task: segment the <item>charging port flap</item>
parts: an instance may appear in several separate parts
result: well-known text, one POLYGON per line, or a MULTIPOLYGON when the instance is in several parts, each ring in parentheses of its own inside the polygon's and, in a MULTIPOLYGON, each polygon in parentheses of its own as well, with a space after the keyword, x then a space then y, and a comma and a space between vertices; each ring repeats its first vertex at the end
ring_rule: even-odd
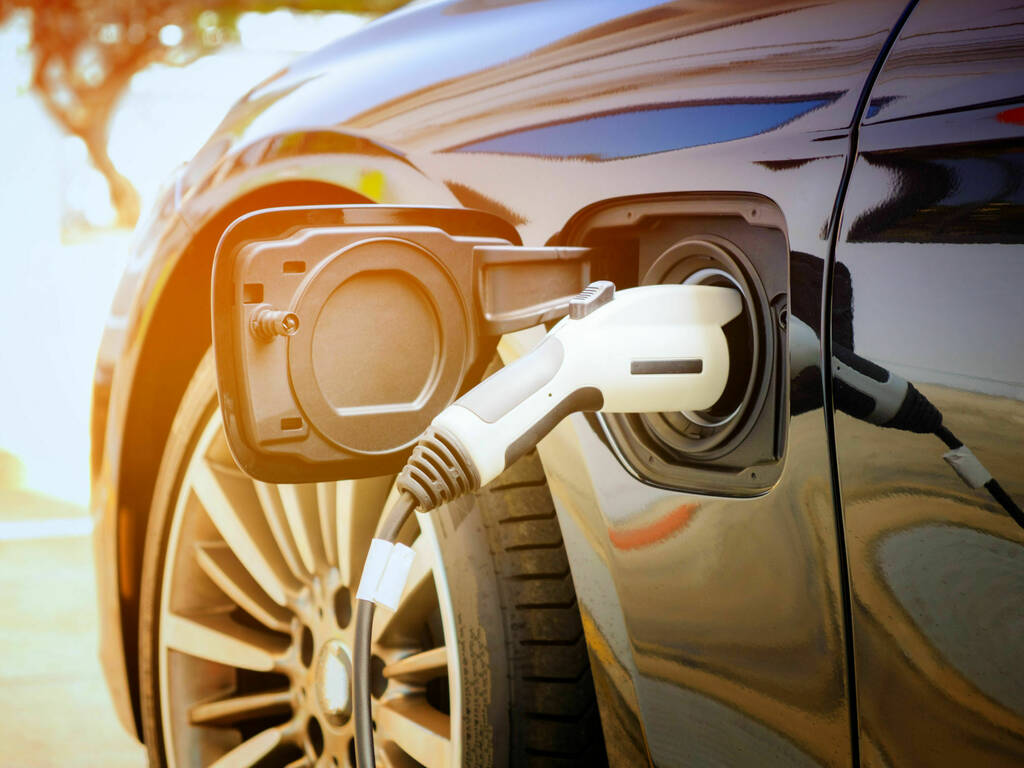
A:
POLYGON ((229 445, 240 466, 251 475, 268 482, 312 482, 386 474, 400 470, 414 443, 436 415, 478 380, 493 355, 497 336, 564 316, 570 299, 592 280, 615 276, 617 259, 589 248, 523 247, 513 226, 491 214, 465 209, 361 205, 276 208, 249 213, 229 225, 218 245, 213 271, 212 321, 220 400, 229 445))

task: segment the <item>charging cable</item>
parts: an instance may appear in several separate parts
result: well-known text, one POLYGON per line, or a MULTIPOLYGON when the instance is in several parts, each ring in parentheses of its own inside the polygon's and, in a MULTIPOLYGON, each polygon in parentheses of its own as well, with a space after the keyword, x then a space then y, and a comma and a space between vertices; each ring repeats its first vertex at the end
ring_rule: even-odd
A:
POLYGON ((414 509, 428 511, 487 484, 534 446, 565 417, 577 411, 636 412, 700 410, 710 407, 722 396, 729 373, 729 349, 722 327, 742 312, 741 296, 730 288, 690 285, 643 286, 616 293, 613 283, 599 280, 569 302, 569 312, 533 351, 492 375, 439 414, 418 443, 395 484, 401 493, 373 539, 358 589, 353 662, 355 741, 358 768, 375 767, 370 689, 371 627, 376 604, 394 607, 400 597, 411 562, 411 550, 395 540, 414 509))

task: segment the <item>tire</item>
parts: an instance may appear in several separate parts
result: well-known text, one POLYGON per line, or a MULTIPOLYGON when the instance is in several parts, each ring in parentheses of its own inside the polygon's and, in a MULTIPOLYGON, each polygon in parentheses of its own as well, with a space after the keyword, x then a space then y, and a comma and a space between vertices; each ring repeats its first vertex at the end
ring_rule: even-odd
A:
POLYGON ((469 722, 483 726, 466 730, 466 765, 557 766, 603 766, 607 760, 589 660, 575 591, 552 500, 537 453, 532 451, 483 489, 441 509, 437 532, 446 561, 459 564, 447 567, 459 625, 460 655, 476 680, 493 679, 490 697, 477 686, 466 686, 464 709, 469 722), (486 708, 490 721, 485 723, 482 713, 486 708))
MULTIPOLYGON (((350 693, 353 598, 366 549, 391 491, 392 477, 301 486, 269 486, 245 477, 231 459, 220 423, 212 353, 206 353, 182 398, 157 476, 147 532, 140 589, 140 695, 144 736, 151 765, 354 766, 350 693)), ((410 523, 400 537, 417 551, 409 586, 396 613, 380 611, 374 625, 374 711, 378 766, 595 766, 605 762, 599 718, 578 608, 554 510, 537 457, 531 454, 486 489, 410 523)))

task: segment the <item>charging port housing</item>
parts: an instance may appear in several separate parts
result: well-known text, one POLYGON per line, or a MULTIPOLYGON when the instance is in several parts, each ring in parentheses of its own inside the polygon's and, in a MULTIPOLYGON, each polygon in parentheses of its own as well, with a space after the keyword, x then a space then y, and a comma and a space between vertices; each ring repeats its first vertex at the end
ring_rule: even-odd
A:
POLYGON ((598 414, 587 417, 613 448, 621 463, 640 480, 664 488, 733 496, 753 496, 767 492, 781 476, 788 421, 788 368, 785 318, 789 288, 789 254, 784 217, 776 206, 764 197, 740 194, 687 195, 615 199, 581 211, 565 228, 560 242, 635 254, 638 284, 681 283, 731 287, 741 294, 745 311, 724 329, 730 346, 730 376, 721 399, 709 408, 698 412, 627 414, 598 414))

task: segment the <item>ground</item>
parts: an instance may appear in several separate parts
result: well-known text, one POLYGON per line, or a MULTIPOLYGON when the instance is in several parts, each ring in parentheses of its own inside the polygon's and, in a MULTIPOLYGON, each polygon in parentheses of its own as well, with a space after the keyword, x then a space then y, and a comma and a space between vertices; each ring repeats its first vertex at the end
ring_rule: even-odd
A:
MULTIPOLYGON (((136 767, 145 765, 144 750, 121 726, 115 715, 100 668, 97 652, 97 608, 88 515, 84 507, 24 490, 0 487, 0 610, 0 742, 3 746, 0 765, 22 768, 91 766, 136 767)), ((11 462, 11 455, 2 455, 0 465, 11 462)))

